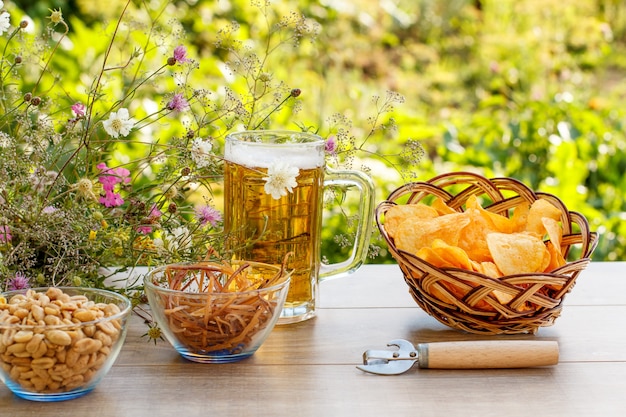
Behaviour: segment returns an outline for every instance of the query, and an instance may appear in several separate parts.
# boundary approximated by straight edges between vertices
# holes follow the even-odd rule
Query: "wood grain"
[[[0,416],[113,416],[117,417],[168,416],[377,416],[534,416],[623,416],[626,412],[626,329],[621,318],[626,317],[626,279],[621,275],[626,263],[593,263],[581,276],[554,326],[540,329],[537,335],[493,336],[471,335],[447,328],[421,311],[412,301],[396,265],[365,266],[351,276],[321,283],[322,306],[317,318],[303,323],[277,327],[257,353],[249,359],[234,364],[208,365],[185,361],[164,341],[155,346],[140,336],[147,331],[140,318],[134,315],[125,345],[113,368],[97,388],[87,396],[67,402],[43,404],[18,399],[0,383]],[[560,346],[559,364],[551,367],[524,369],[458,370],[412,369],[403,375],[386,377],[366,374],[355,368],[366,349],[383,349],[388,341],[402,337],[415,343],[468,340],[555,340]]]

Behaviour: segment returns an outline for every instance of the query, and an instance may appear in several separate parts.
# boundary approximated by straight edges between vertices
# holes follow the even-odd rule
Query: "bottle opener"
[[[363,355],[363,364],[356,367],[365,372],[382,375],[397,375],[408,371],[416,362],[420,368],[441,369],[478,369],[501,368],[518,368],[548,366],[558,364],[559,350],[558,343],[553,341],[509,340],[477,341],[463,341],[424,343],[417,344],[417,349],[410,341],[400,339],[390,341],[387,346],[395,346],[399,350],[366,350]]]

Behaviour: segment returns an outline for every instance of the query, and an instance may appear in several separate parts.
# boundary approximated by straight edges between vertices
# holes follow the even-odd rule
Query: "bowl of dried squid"
[[[272,331],[279,317],[287,295],[291,274],[283,266],[251,262],[237,261],[237,263],[205,262],[171,264],[156,268],[144,276],[144,286],[154,320],[167,340],[181,356],[190,361],[204,363],[224,363],[235,362],[252,356]]]

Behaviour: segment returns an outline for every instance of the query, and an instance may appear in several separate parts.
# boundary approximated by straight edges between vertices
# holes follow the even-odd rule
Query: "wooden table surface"
[[[593,263],[582,272],[572,293],[567,296],[562,314],[553,326],[540,329],[537,334],[493,337],[471,335],[445,327],[419,309],[411,298],[397,265],[366,265],[350,276],[321,283],[321,306],[315,319],[299,324],[278,326],[253,357],[234,364],[207,365],[185,361],[165,341],[154,346],[141,336],[147,330],[140,319],[134,315],[125,345],[113,368],[93,392],[79,399],[57,403],[40,403],[21,400],[0,383],[0,416],[108,416],[181,416],[357,416],[361,417],[440,416],[521,416],[528,417],[551,416],[626,416],[626,293],[626,262]],[[421,342],[494,338],[509,339],[557,340],[560,348],[559,364],[552,367],[506,370],[438,370],[413,368],[407,373],[396,376],[380,376],[364,373],[356,368],[366,349],[381,349],[396,337]]]

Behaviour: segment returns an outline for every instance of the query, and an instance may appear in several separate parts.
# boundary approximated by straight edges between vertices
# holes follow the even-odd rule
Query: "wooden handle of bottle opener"
[[[418,364],[421,368],[444,369],[475,369],[498,368],[518,368],[554,365],[558,363],[559,349],[557,341],[495,340],[493,341],[466,341],[426,343],[418,344]]]

